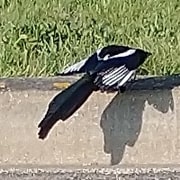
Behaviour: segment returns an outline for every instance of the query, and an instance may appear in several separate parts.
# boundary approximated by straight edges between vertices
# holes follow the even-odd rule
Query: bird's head
[[[148,57],[152,55],[153,54],[147,51],[145,51],[141,49],[136,49],[136,53],[138,57],[140,65],[144,63],[144,62]]]

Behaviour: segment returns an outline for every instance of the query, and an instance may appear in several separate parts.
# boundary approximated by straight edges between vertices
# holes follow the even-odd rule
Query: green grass
[[[115,0],[32,0],[0,0],[0,76],[8,77],[9,76],[50,76],[58,72],[64,67],[78,61],[87,56],[98,48],[110,44],[123,44],[142,48],[153,53],[153,55],[141,68],[140,73],[148,75],[168,75],[180,73],[180,0],[174,0]]]

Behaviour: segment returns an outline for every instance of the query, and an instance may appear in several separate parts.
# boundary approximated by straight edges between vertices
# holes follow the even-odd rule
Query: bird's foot
[[[126,86],[120,86],[122,87],[118,87],[118,89],[117,89],[119,93],[124,93],[126,90]]]

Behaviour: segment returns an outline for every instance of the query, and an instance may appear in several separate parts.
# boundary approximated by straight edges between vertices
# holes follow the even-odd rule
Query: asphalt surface
[[[180,179],[180,169],[172,168],[158,168],[160,169],[154,168],[132,168],[134,169],[128,168],[124,169],[120,168],[97,168],[75,169],[59,169],[55,168],[47,169],[24,169],[16,169],[13,168],[9,169],[1,169],[0,172],[0,179],[9,180],[22,180],[20,179],[27,180],[37,179],[40,180],[44,179],[53,180],[81,180],[79,179],[88,180],[117,180],[115,179],[122,180],[132,180],[136,179],[145,180],[176,180]]]

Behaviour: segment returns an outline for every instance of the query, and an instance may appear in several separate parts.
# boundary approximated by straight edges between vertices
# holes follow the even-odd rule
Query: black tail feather
[[[51,117],[53,118],[49,119],[45,119],[45,117],[38,126],[40,129],[39,133],[38,134],[40,139],[44,139],[46,137],[50,130],[57,121],[56,118]]]
[[[79,80],[75,83],[54,97],[54,99],[50,102],[47,113],[46,114],[42,121],[40,122],[38,126],[40,130],[38,134],[40,139],[45,139],[48,134],[50,130],[56,122],[60,119],[64,121],[72,115],[87,99],[93,91],[93,90],[97,90],[95,86],[91,77],[86,75]]]

